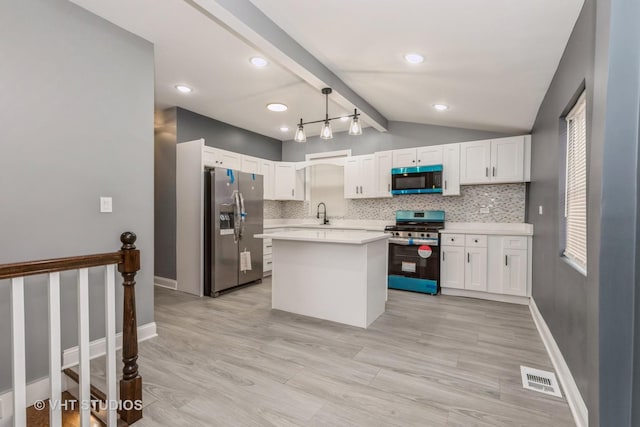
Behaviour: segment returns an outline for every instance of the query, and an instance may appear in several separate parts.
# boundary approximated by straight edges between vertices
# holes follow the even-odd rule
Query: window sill
[[[570,258],[565,255],[561,255],[561,259],[567,264],[584,276],[587,277],[587,272],[586,268],[585,268],[574,261]]]

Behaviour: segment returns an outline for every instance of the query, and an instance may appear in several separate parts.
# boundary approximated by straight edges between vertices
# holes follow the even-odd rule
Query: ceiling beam
[[[348,86],[336,75],[271,20],[248,0],[186,0],[207,15],[286,68],[312,86],[319,90],[325,87],[331,87],[333,91],[332,100],[345,109],[357,108],[361,114],[362,119],[379,131],[386,131],[388,127],[388,120],[365,100]]]

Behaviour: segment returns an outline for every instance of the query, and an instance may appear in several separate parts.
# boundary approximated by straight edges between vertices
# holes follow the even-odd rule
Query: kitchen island
[[[368,326],[385,311],[385,305],[387,297],[387,271],[388,235],[381,232],[330,230],[295,230],[256,235],[256,237],[271,238],[273,243],[272,304],[272,308],[364,328]]]

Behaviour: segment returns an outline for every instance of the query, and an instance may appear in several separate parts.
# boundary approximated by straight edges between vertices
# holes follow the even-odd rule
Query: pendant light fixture
[[[306,122],[301,118],[294,136],[294,141],[301,143],[306,142],[306,136],[304,130],[304,125],[318,123],[322,123],[322,126],[319,138],[327,140],[333,138],[333,134],[331,125],[331,121],[338,119],[352,118],[349,128],[349,135],[362,135],[362,127],[359,121],[359,113],[357,113],[357,109],[354,109],[354,114],[340,117],[329,118],[328,111],[328,97],[332,92],[332,88],[323,88],[321,93],[325,95],[325,118],[321,120]]]
[[[349,135],[361,135],[362,133],[362,127],[359,121],[358,117],[357,110],[354,109],[354,114],[351,121],[349,129]]]
[[[297,129],[294,136],[294,141],[301,143],[307,142],[306,141],[306,136],[304,130],[303,124],[303,120],[301,119],[300,118],[300,123],[297,127]]]

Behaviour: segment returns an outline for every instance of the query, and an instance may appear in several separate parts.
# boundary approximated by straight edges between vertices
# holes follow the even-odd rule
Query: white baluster
[[[80,423],[82,427],[90,427],[90,353],[89,330],[89,300],[88,277],[88,268],[83,268],[78,270],[77,296],[78,302],[78,335],[79,357],[79,400],[78,404],[80,408]]]
[[[115,405],[117,401],[117,395],[116,386],[117,382],[116,361],[116,343],[115,320],[116,313],[115,300],[115,265],[107,265],[105,271],[105,314],[106,336],[106,374],[107,388],[106,392],[108,409],[107,416],[107,426],[112,427],[117,426],[117,411]]]
[[[62,389],[61,384],[61,348],[60,325],[60,274],[56,272],[49,274],[49,362],[50,388],[50,406],[49,425],[52,427],[61,427],[61,412],[60,405]]]
[[[24,281],[23,277],[19,277],[11,279],[12,287],[11,295],[12,299],[12,341],[13,363],[13,395],[14,399],[13,418],[14,426],[26,426],[26,388],[25,365],[25,324],[24,301]]]

